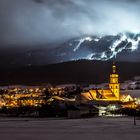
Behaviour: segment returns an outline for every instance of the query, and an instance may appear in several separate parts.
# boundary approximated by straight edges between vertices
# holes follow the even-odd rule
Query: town
[[[48,117],[63,117],[76,118],[80,117],[99,116],[114,116],[132,115],[136,112],[136,115],[140,115],[140,77],[136,76],[133,80],[126,81],[123,83],[119,83],[119,76],[117,73],[117,68],[114,62],[112,66],[112,72],[109,78],[109,83],[104,83],[97,85],[98,84],[86,85],[80,85],[72,84],[52,86],[50,83],[44,86],[21,86],[23,85],[6,86],[0,87],[0,116],[19,116]]]

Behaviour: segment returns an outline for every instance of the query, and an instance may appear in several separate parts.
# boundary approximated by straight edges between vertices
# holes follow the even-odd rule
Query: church
[[[120,90],[119,75],[117,73],[117,69],[115,63],[113,63],[112,68],[112,73],[110,75],[110,81],[107,89],[92,89],[87,92],[82,93],[82,95],[85,99],[90,100],[105,101],[122,101],[122,96],[124,101],[125,101],[124,96],[121,95]],[[127,99],[128,97],[127,98],[126,96],[127,101],[131,99],[132,100],[133,100],[130,96],[130,99]]]

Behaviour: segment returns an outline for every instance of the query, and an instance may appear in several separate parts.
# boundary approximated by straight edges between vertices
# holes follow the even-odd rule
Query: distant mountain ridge
[[[0,63],[0,67],[13,67],[18,66],[45,65],[71,61],[84,59],[89,60],[99,60],[104,61],[113,60],[115,57],[118,61],[135,62],[140,62],[140,34],[130,33],[119,33],[121,34],[98,36],[82,36],[68,40],[64,40],[62,44],[62,41],[57,44],[46,44],[42,46],[30,47],[21,47],[17,46],[14,50],[12,46],[10,50],[5,48],[5,49],[0,51],[0,56],[1,60]]]

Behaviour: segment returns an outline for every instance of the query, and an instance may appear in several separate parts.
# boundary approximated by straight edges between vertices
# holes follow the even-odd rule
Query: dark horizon
[[[0,85],[46,85],[49,83],[53,85],[64,84],[96,84],[105,83],[109,82],[109,76],[111,72],[112,68],[113,61],[108,62],[110,61],[103,62],[99,61],[80,60],[78,61],[74,61],[55,64],[45,65],[47,66],[27,66],[23,67],[11,68],[0,70],[0,77],[1,77],[0,81]],[[116,62],[117,70],[120,76],[120,82],[123,82],[127,80],[131,80],[136,76],[140,76],[140,63],[138,62]]]

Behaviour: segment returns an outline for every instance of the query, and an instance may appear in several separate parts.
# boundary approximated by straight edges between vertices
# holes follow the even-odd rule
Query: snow
[[[125,117],[127,118],[101,118],[81,119],[48,119],[42,118],[38,119],[28,118],[0,118],[0,139],[3,140],[55,140],[135,140],[139,139],[140,135],[140,120],[137,120],[137,124],[135,127],[133,124],[133,118]]]
[[[122,90],[121,93],[124,94],[130,95],[134,98],[140,98],[140,90]]]

